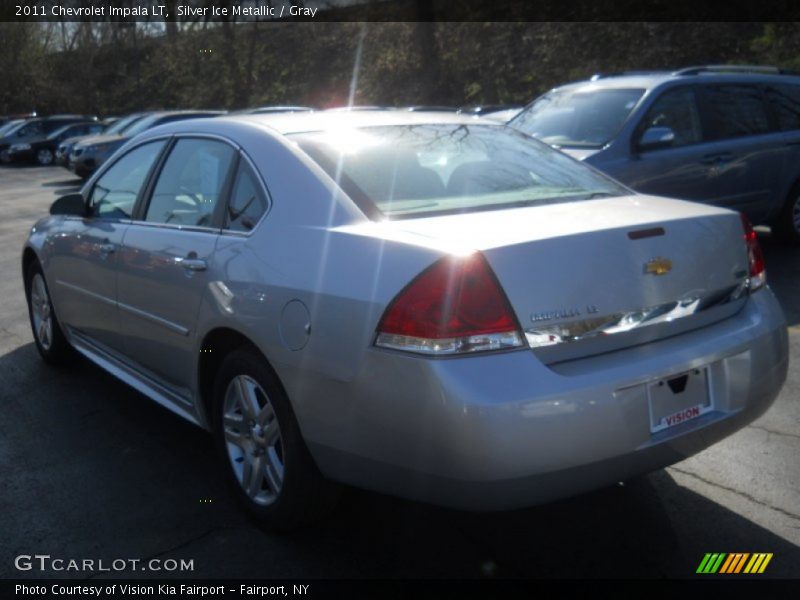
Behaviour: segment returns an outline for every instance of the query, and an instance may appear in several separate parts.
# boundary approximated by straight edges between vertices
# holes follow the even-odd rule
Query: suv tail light
[[[483,255],[477,253],[467,257],[441,259],[420,274],[392,301],[381,319],[375,344],[382,347],[430,355],[447,355],[522,347],[524,342],[521,330],[506,297]]]
[[[762,251],[759,244],[757,234],[748,218],[743,214],[741,214],[742,223],[745,234],[744,236],[747,247],[748,253],[750,288],[751,292],[759,289],[765,285],[766,279],[765,263]]]

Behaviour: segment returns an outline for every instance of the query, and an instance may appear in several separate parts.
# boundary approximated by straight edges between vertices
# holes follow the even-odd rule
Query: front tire
[[[287,397],[276,375],[260,354],[248,347],[234,351],[225,358],[216,376],[213,399],[213,427],[218,457],[233,493],[246,510],[266,528],[274,530],[289,530],[316,520],[335,504],[337,488],[323,478],[307,449]]]
[[[41,356],[47,363],[57,365],[66,363],[70,354],[70,347],[62,331],[55,313],[43,272],[38,262],[34,262],[28,269],[26,273],[26,290],[29,312],[29,317],[35,344]]]
[[[794,244],[800,244],[800,183],[797,183],[791,190],[781,213],[772,225],[774,232],[779,239]]]

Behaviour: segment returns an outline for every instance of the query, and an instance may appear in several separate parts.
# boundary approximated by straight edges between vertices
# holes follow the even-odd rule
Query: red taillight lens
[[[762,251],[759,244],[757,234],[754,230],[750,221],[743,213],[741,217],[745,234],[744,236],[748,252],[750,287],[750,291],[754,291],[764,286],[766,282],[765,262]]]
[[[480,253],[463,258],[445,258],[432,265],[409,284],[388,307],[379,324],[376,345],[426,354],[450,354],[517,347],[522,346],[522,337],[519,326],[506,297],[485,259]]]

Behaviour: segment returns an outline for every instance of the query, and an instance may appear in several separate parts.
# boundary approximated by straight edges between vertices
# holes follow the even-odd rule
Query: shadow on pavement
[[[59,181],[49,182],[41,184],[43,188],[44,187],[61,187],[80,188],[83,183],[83,180],[77,177],[72,177],[74,178]]]

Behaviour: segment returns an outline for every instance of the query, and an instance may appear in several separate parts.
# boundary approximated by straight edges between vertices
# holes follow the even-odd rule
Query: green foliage
[[[672,69],[693,64],[744,63],[800,68],[800,28],[796,23],[536,22],[359,23],[355,22],[191,23],[165,31],[150,24],[90,23],[74,24],[0,23],[0,114],[27,111],[120,114],[137,110],[180,107],[233,109],[270,104],[342,105],[348,101],[356,56],[361,47],[354,100],[356,104],[408,105],[413,104],[526,103],[549,88],[599,72],[653,69]]]

